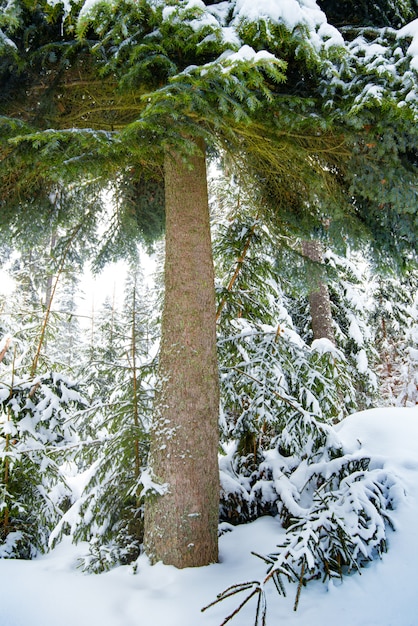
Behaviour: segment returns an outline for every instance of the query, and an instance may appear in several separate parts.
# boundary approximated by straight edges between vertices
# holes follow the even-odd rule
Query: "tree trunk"
[[[307,270],[309,286],[309,300],[312,323],[313,338],[316,339],[326,338],[335,344],[335,338],[332,321],[331,305],[328,288],[324,278],[323,261],[323,254],[320,242],[313,240],[305,240],[302,245],[302,252],[304,257],[308,259],[307,266]]]
[[[199,143],[199,152],[186,164],[175,154],[166,154],[165,171],[166,235],[165,290],[159,369],[159,388],[151,437],[150,466],[154,481],[167,486],[163,494],[150,496],[146,501],[145,514],[145,549],[152,562],[160,561],[178,567],[203,566],[218,560],[217,534],[219,501],[218,438],[219,387],[216,344],[214,274],[210,233],[204,146]]]

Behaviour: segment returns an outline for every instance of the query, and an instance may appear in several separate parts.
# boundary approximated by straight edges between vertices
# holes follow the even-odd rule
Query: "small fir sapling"
[[[358,570],[371,560],[382,555],[387,549],[388,527],[393,527],[392,511],[403,496],[403,490],[397,479],[375,459],[365,456],[360,449],[354,452],[344,452],[338,440],[338,434],[333,427],[316,422],[317,429],[309,434],[302,428],[306,444],[297,455],[283,454],[280,435],[275,447],[263,453],[264,460],[250,478],[241,476],[234,471],[233,451],[223,460],[223,491],[233,495],[228,504],[239,505],[244,513],[258,509],[263,513],[276,514],[286,532],[284,541],[268,555],[255,554],[267,564],[265,579],[235,584],[218,595],[217,599],[203,610],[233,595],[244,593],[246,597],[225,620],[224,624],[237,615],[243,606],[253,597],[257,597],[254,625],[267,624],[267,601],[266,588],[271,581],[280,595],[286,595],[286,581],[296,585],[294,610],[298,606],[301,590],[309,581],[334,579]],[[310,448],[316,451],[306,456],[302,451]]]
[[[146,467],[149,444],[148,432],[152,409],[155,363],[149,351],[154,340],[150,309],[144,294],[140,295],[141,275],[133,270],[127,280],[126,297],[122,315],[111,301],[105,301],[98,316],[90,358],[88,386],[93,397],[91,410],[79,424],[80,436],[86,441],[78,460],[86,472],[86,481],[81,496],[63,516],[53,533],[50,541],[55,542],[67,531],[75,542],[89,541],[89,552],[80,559],[80,567],[85,571],[99,573],[120,564],[130,563],[138,557],[143,539],[143,508],[141,476]]]

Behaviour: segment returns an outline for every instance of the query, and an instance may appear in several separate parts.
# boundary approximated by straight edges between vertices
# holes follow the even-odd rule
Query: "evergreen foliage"
[[[61,519],[52,536],[52,542],[69,531],[74,541],[89,541],[89,553],[80,560],[82,570],[99,573],[119,564],[132,562],[138,557],[143,538],[143,502],[141,496],[141,474],[146,469],[149,444],[148,433],[152,407],[155,364],[150,356],[150,348],[153,341],[152,329],[148,319],[150,314],[141,289],[139,272],[133,271],[127,282],[123,318],[109,301],[105,302],[94,333],[94,341],[87,366],[89,374],[87,382],[93,405],[78,424],[78,431],[84,443],[78,461],[88,474],[82,495]]]
[[[152,249],[154,243],[163,235],[165,228],[165,207],[164,184],[163,176],[157,169],[152,177],[150,174],[135,171],[135,168],[121,174],[118,184],[115,191],[115,196],[120,198],[121,205],[126,207],[126,213],[130,215],[140,233],[137,237],[142,240],[149,250]],[[124,224],[124,232],[126,227]]]
[[[123,182],[139,163],[155,177],[155,167],[162,162],[162,149],[170,143],[187,152],[194,149],[187,136],[204,136],[208,144],[218,143],[243,157],[238,166],[255,170],[268,210],[280,227],[331,228],[334,236],[351,223],[354,239],[361,231],[392,254],[416,247],[415,130],[416,75],[409,52],[410,32],[368,26],[365,3],[353,7],[360,30],[345,43],[337,30],[315,23],[315,29],[301,11],[300,23],[291,23],[286,15],[247,15],[248,7],[232,3],[227,6],[179,3],[171,5],[144,2],[98,3],[74,8],[64,21],[64,36],[45,28],[52,41],[35,40],[32,53],[42,50],[60,49],[58,64],[67,67],[66,72],[44,70],[50,84],[50,75],[57,77],[52,87],[64,110],[53,122],[57,130],[33,133],[33,128],[16,127],[16,121],[3,119],[5,139],[12,138],[14,149],[2,162],[9,179],[22,159],[26,160],[24,171],[36,176],[38,156],[29,156],[41,148],[51,176],[87,177],[117,180],[118,206],[99,268],[117,247],[121,255],[130,252],[134,238],[141,234],[148,241],[161,231],[159,206],[149,205],[147,188],[141,190],[143,209],[131,209],[132,184]],[[375,3],[369,13],[375,19],[381,13],[404,23],[412,13],[409,1],[396,8],[393,2]],[[75,80],[81,90],[76,105],[71,99],[68,74],[73,82],[73,69],[78,68],[95,87],[96,101],[83,91],[83,81]],[[74,115],[65,107],[66,99],[81,110],[82,129],[60,131]],[[53,11],[46,6],[43,20],[55,23],[63,18],[56,4]],[[15,47],[25,59],[25,67],[31,64],[31,49],[24,49],[17,34]],[[78,25],[78,43],[68,26],[75,20]],[[101,90],[94,82],[98,71],[103,78]],[[75,48],[84,50],[68,59],[66,54]],[[350,10],[341,7],[347,14],[344,23],[350,24]],[[30,17],[24,12],[18,14],[22,23]],[[114,115],[113,124],[107,125],[107,113]],[[110,84],[116,96],[110,97],[106,91]],[[128,102],[116,107],[119,96]],[[122,164],[127,165],[122,174],[116,174]],[[13,115],[5,100],[4,111]],[[267,138],[270,150],[263,148]]]
[[[349,4],[339,0],[335,1],[329,0],[319,0],[318,3],[325,12],[329,21],[337,26],[368,27],[368,26],[377,27],[391,26],[397,29],[408,21],[414,18],[416,13],[417,5],[415,0],[402,0],[398,1],[390,0],[381,0],[370,2],[363,0],[355,0]]]
[[[32,378],[28,376],[17,376],[12,366],[8,371],[2,368],[0,386],[1,421],[0,426],[1,474],[1,556],[7,558],[30,558],[48,549],[49,534],[60,519],[71,496],[71,492],[65,481],[61,465],[68,459],[67,451],[78,443],[73,420],[78,409],[85,407],[86,402],[80,393],[76,384],[60,374],[50,373]]]

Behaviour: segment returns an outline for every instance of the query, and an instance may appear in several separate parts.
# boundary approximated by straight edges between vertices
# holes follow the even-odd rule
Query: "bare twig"
[[[201,609],[201,612],[203,612],[209,608],[231,596],[251,588],[255,585],[257,585],[255,589],[243,600],[233,612],[226,617],[220,626],[224,626],[239,613],[242,608],[248,603],[251,598],[257,594],[263,593],[259,585],[258,581],[248,583],[244,583],[244,584],[231,587],[224,592],[218,596],[216,600]]]

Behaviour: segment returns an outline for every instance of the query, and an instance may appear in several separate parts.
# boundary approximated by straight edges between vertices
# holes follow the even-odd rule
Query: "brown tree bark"
[[[152,562],[162,561],[180,568],[206,565],[218,560],[217,532],[219,501],[218,435],[219,387],[216,342],[214,275],[210,231],[204,146],[199,143],[198,151],[187,165],[177,154],[167,154],[165,163],[166,227],[165,288],[159,368],[159,389],[151,438],[150,465],[154,482],[167,485],[165,494],[147,497],[145,507],[145,549]]]
[[[313,335],[314,339],[326,338],[335,344],[335,338],[332,321],[331,305],[328,287],[324,279],[323,260],[323,253],[321,243],[315,240],[305,240],[302,244],[302,252],[304,257],[308,260],[307,264],[307,271],[309,286],[309,300]]]

